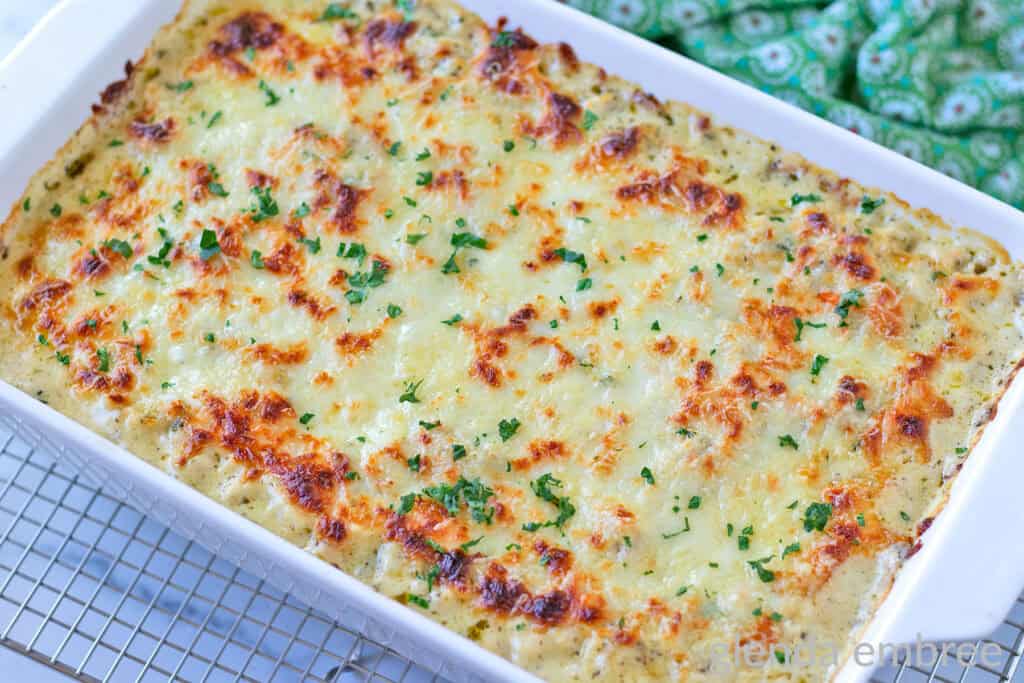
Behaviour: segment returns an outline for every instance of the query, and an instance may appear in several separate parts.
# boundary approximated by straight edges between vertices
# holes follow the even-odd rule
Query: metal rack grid
[[[64,673],[92,681],[298,681],[419,683],[439,680],[437,675],[273,588],[86,483],[67,470],[44,449],[16,434],[14,422],[0,415],[0,643]],[[881,669],[873,679],[882,683],[1024,681],[1024,666],[1017,675],[1024,647],[1024,599],[1021,595],[1004,624],[989,639],[999,645],[1002,655],[999,667],[960,667],[949,657],[927,669],[900,664]]]

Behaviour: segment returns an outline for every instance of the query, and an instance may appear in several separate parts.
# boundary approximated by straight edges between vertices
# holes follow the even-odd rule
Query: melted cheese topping
[[[387,3],[192,0],[124,80],[108,87],[89,122],[33,181],[2,230],[0,375],[261,525],[541,676],[562,680],[733,680],[789,671],[776,660],[809,633],[841,650],[940,505],[948,481],[988,420],[1020,357],[1020,271],[1000,246],[834,175],[678,103],[664,104],[576,58],[568,45],[540,46],[520,31],[488,27],[447,0],[426,0],[404,10]],[[761,645],[769,660],[748,667],[729,653]],[[830,667],[820,662],[800,675],[820,680]]]

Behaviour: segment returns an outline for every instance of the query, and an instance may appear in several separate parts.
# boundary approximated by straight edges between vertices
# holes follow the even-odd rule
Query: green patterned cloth
[[[1021,209],[1024,203],[1024,0],[688,0],[565,0],[569,4],[680,51],[693,58],[976,187]]]

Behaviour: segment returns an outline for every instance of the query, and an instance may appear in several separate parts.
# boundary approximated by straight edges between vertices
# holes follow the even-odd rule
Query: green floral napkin
[[[566,0],[569,4],[682,52],[688,56],[871,139],[1020,208],[1024,208],[1024,8],[1024,0],[668,0]]]

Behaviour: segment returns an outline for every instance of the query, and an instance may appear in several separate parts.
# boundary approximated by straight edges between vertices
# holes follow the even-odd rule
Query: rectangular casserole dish
[[[916,206],[929,208],[953,225],[969,226],[1002,242],[1017,260],[1024,252],[1018,232],[1022,214],[928,169],[646,42],[547,0],[461,3],[491,23],[503,15],[543,42],[565,39],[567,26],[573,26],[572,42],[582,58],[640,84],[661,98],[681,100],[714,114],[718,120],[776,142],[818,164],[869,185],[892,191]],[[519,680],[525,675],[510,664],[369,589],[163,475],[104,440],[3,383],[0,394],[3,410],[39,432],[89,477],[188,536],[196,538],[260,576],[435,669],[452,679]],[[1006,441],[1019,425],[1020,382],[1016,382],[1005,396],[997,419],[989,426],[953,487],[949,503],[925,538],[923,549],[905,566],[863,638],[870,642],[900,643],[923,639],[950,639],[983,635],[999,622],[1024,580],[1017,562],[1021,549],[1006,544],[999,531],[1024,520],[1013,504],[1020,469]],[[64,2],[0,68],[0,92],[17,107],[8,112],[0,140],[0,164],[5,180],[0,200],[9,206],[33,171],[43,164],[80,123],[96,93],[117,76],[121,63],[138,56],[158,26],[173,18],[176,6],[155,1],[104,3]],[[867,674],[850,666],[840,676],[852,681]],[[964,577],[988,579],[965,586]]]

